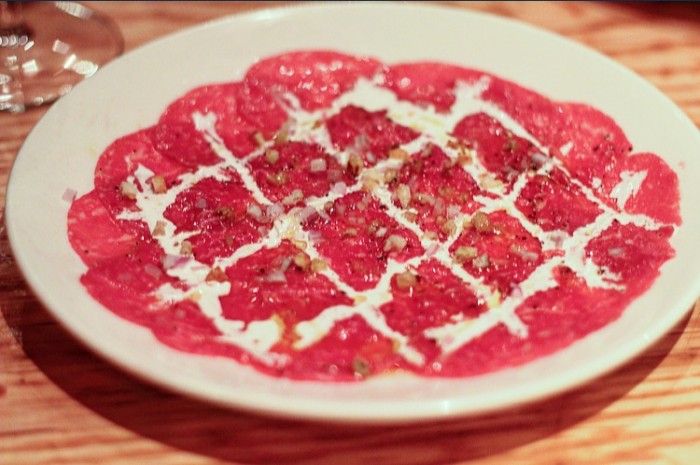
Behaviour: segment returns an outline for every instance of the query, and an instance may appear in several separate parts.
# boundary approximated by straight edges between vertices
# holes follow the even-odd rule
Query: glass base
[[[12,28],[0,29],[0,110],[21,111],[26,107],[42,105],[53,101],[70,91],[75,84],[92,75],[103,65],[123,52],[123,40],[116,25],[108,18],[76,2],[22,2],[21,14],[25,17],[23,23]]]

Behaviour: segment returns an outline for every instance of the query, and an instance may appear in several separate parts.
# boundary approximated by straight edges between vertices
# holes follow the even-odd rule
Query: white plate
[[[8,187],[6,217],[8,231],[16,259],[31,287],[53,315],[84,343],[110,361],[136,375],[179,392],[225,405],[288,416],[341,421],[386,422],[448,417],[491,411],[531,401],[575,387],[624,363],[655,342],[684,316],[700,293],[700,218],[694,205],[700,197],[700,139],[697,128],[664,96],[636,75],[595,52],[551,34],[501,18],[435,7],[404,4],[328,4],[272,10],[227,18],[161,39],[114,61],[54,105],[33,130],[18,155]],[[198,357],[171,350],[156,341],[149,331],[120,319],[91,300],[78,281],[85,268],[66,239],[67,203],[61,197],[68,186],[83,194],[92,188],[94,166],[101,151],[118,137],[153,124],[168,103],[199,84],[238,79],[256,59],[289,50],[322,48],[369,55],[389,63],[412,60],[438,60],[488,71],[556,99],[588,103],[614,117],[638,150],[659,153],[679,175],[683,223],[671,241],[678,256],[666,264],[652,289],[628,308],[618,321],[554,355],[520,367],[472,378],[451,380],[392,377],[345,385],[286,381],[268,377],[228,360]]]

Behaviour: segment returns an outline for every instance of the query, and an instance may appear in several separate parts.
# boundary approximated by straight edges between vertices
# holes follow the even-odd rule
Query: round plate
[[[113,62],[55,104],[33,130],[18,155],[9,181],[6,213],[7,229],[16,258],[30,286],[58,321],[93,350],[133,374],[176,391],[227,406],[287,416],[337,421],[390,422],[443,418],[491,411],[532,401],[577,386],[624,363],[656,341],[684,316],[700,293],[700,262],[696,240],[700,235],[700,217],[694,204],[700,196],[700,139],[697,128],[660,92],[631,72],[595,52],[546,32],[501,18],[429,6],[402,4],[338,5],[329,4],[268,10],[228,18],[160,39]],[[71,248],[66,237],[66,215],[70,204],[61,198],[68,187],[82,195],[92,189],[94,165],[103,149],[116,138],[154,124],[168,103],[200,84],[240,79],[249,66],[260,58],[291,50],[321,48],[372,56],[386,63],[425,60],[442,61],[491,72],[556,100],[586,102],[615,118],[639,152],[651,151],[662,156],[679,175],[683,223],[671,240],[678,256],[665,264],[654,286],[627,309],[619,320],[552,356],[516,368],[465,379],[428,379],[406,376],[381,377],[360,383],[340,384],[291,381],[269,377],[227,359],[201,357],[178,352],[158,343],[148,330],[120,319],[91,299],[78,280],[85,267]]]

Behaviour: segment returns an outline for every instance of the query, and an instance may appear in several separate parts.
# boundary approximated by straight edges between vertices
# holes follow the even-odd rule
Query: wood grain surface
[[[276,419],[218,408],[154,388],[128,376],[87,351],[53,320],[24,284],[9,249],[3,228],[0,232],[0,465],[62,464],[460,464],[464,463],[561,465],[580,464],[699,464],[700,456],[700,307],[697,303],[685,319],[646,352],[614,372],[566,394],[521,408],[478,417],[413,425],[370,427],[330,425]],[[485,11],[523,21],[563,35],[598,50],[639,73],[666,94],[696,123],[700,125],[700,4],[525,3],[476,2],[454,4],[450,7]],[[123,33],[127,51],[165,34],[215,18],[259,8],[277,8],[280,4],[147,2],[97,2],[90,4],[115,19]],[[5,191],[10,166],[27,134],[47,109],[39,107],[18,115],[0,114],[0,206],[4,207]]]

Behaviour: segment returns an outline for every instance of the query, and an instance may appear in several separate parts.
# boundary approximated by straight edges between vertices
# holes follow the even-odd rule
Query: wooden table
[[[574,391],[524,408],[473,418],[415,425],[372,427],[326,425],[274,419],[218,408],[169,393],[139,382],[91,354],[59,327],[26,287],[14,263],[3,230],[0,245],[0,465],[51,464],[210,464],[214,463],[359,464],[449,464],[477,462],[487,464],[700,464],[700,304],[669,334],[643,354],[615,372]],[[480,10],[515,18],[560,33],[612,57],[645,77],[677,103],[696,124],[700,124],[700,6],[694,5],[579,3],[484,3],[455,4],[457,8]],[[115,19],[123,33],[128,50],[168,33],[217,17],[263,7],[252,3],[113,3],[93,5]],[[21,144],[46,107],[18,115],[0,114],[0,206],[4,206],[8,171]]]

